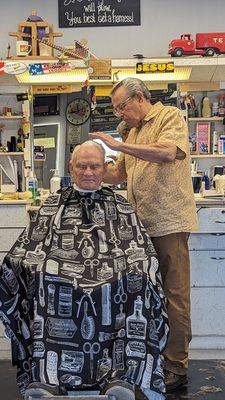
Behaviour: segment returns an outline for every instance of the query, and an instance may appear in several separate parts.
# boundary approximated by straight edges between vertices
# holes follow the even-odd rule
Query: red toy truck
[[[175,57],[180,57],[184,55],[193,55],[212,56],[215,54],[225,54],[225,32],[220,33],[196,33],[196,40],[194,40],[191,34],[182,34],[180,38],[172,40],[169,45],[169,49],[168,54]]]

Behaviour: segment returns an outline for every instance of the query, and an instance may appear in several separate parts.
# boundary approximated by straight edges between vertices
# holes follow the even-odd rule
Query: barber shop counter
[[[190,234],[189,243],[191,270],[191,313],[193,337],[191,344],[191,348],[200,349],[225,349],[225,315],[224,311],[225,297],[225,276],[224,272],[225,264],[225,202],[222,200],[209,200],[203,199],[197,203],[197,207],[199,226],[198,232]]]
[[[225,297],[225,276],[224,272],[225,264],[225,201],[218,199],[208,199],[196,197],[196,205],[198,214],[199,226],[199,231],[190,235],[189,243],[191,267],[191,313],[193,337],[191,344],[191,348],[196,349],[225,349],[225,315],[224,311]],[[0,263],[27,224],[28,220],[28,209],[38,209],[38,207],[31,207],[30,202],[25,200],[19,200],[11,201],[0,201]],[[4,338],[4,329],[0,324],[0,358],[10,358],[10,342]],[[121,190],[117,192],[126,197],[126,191]],[[20,245],[23,246],[22,240]]]

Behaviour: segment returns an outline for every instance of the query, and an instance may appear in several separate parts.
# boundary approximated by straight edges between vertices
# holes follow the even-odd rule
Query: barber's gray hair
[[[75,147],[71,156],[71,160],[74,161],[75,157],[76,157],[77,153],[80,149],[82,149],[86,147],[93,147],[102,153],[103,163],[105,159],[105,150],[101,144],[96,142],[92,140],[89,140],[82,143],[83,144],[78,145]]]
[[[142,80],[141,80],[137,78],[126,78],[118,83],[111,91],[110,96],[112,97],[115,93],[120,87],[125,87],[127,90],[129,94],[129,96],[134,97],[138,91],[142,93],[145,98],[146,99],[150,101],[151,95],[148,88],[147,87]]]

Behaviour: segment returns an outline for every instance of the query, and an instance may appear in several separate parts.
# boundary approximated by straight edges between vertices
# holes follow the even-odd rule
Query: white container
[[[214,131],[213,134],[213,154],[218,154],[218,136],[217,131]]]
[[[28,179],[28,185],[27,183],[28,188],[28,192],[29,190],[32,194],[32,197],[34,200],[37,196],[38,183],[37,179],[32,171],[30,171],[30,175]]]
[[[61,187],[61,178],[60,178],[58,170],[52,170],[54,171],[54,175],[53,176],[50,180],[50,193],[53,194],[57,192]]]

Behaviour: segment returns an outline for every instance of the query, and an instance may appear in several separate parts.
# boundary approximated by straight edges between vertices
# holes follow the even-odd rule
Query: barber
[[[160,102],[152,105],[150,99],[150,92],[141,80],[134,78],[127,78],[120,82],[112,89],[111,96],[115,115],[125,121],[131,129],[128,137],[125,142],[119,142],[110,135],[103,133],[91,133],[90,137],[100,139],[113,150],[122,151],[114,167],[109,164],[104,178],[105,182],[112,184],[118,184],[127,179],[128,199],[133,206],[148,232],[158,254],[164,290],[168,301],[168,311],[170,327],[170,334],[167,346],[164,353],[165,363],[164,368],[167,390],[173,390],[187,383],[188,354],[191,337],[190,304],[190,267],[188,245],[188,238],[189,232],[197,229],[196,209],[191,179],[188,134],[187,126],[178,108],[170,106],[165,106]]]

